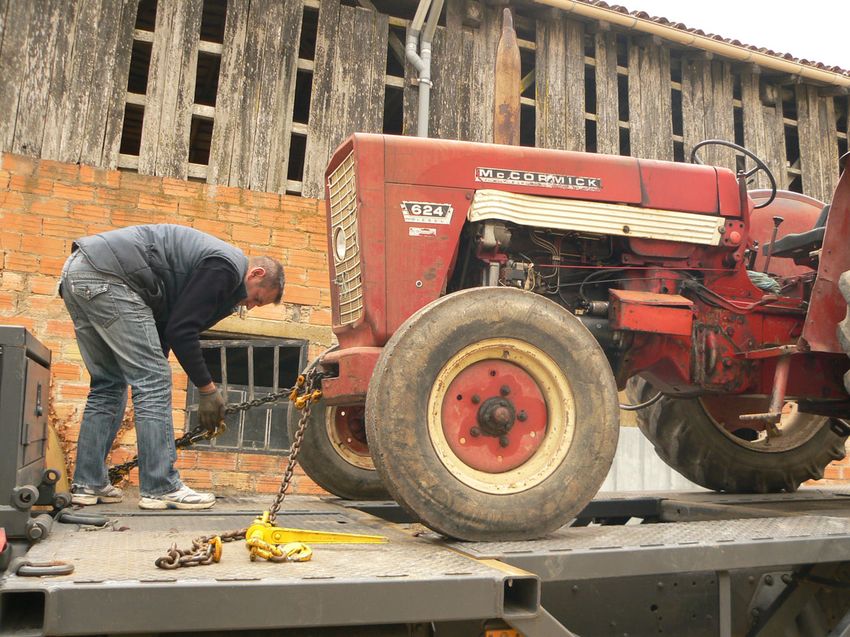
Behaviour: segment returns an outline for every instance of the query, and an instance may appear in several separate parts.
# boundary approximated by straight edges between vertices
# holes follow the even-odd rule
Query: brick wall
[[[191,226],[239,246],[248,254],[267,254],[283,261],[287,282],[283,304],[253,309],[246,321],[228,317],[219,328],[234,333],[309,340],[311,358],[332,343],[324,208],[317,200],[127,173],[4,154],[0,156],[0,323],[25,326],[53,352],[51,420],[61,439],[69,466],[72,461],[89,380],[76,345],[72,323],[57,292],[58,278],[74,238],[129,225],[166,222]],[[191,450],[179,453],[178,467],[189,486],[217,491],[276,492],[287,458],[246,453],[232,454]],[[175,434],[179,436],[184,430],[187,378],[172,356]],[[122,462],[135,454],[135,435],[128,416],[112,451],[111,462]],[[320,490],[301,473],[297,473],[292,492],[313,493]],[[130,481],[138,481],[134,470]]]

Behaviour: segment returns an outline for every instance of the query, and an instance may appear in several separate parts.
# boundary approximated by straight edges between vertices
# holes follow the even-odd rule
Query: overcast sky
[[[681,22],[688,26],[758,47],[765,47],[781,53],[789,53],[798,58],[834,65],[850,71],[850,4],[844,0],[807,0],[803,2],[794,2],[770,0],[608,0],[609,4],[618,4],[626,7],[631,11],[645,11],[651,15],[664,17],[675,22]]]

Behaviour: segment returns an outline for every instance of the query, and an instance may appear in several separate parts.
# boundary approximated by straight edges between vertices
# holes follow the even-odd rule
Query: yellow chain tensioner
[[[384,543],[388,540],[385,536],[359,534],[339,533],[276,527],[269,520],[269,511],[264,511],[245,532],[246,545],[251,555],[252,561],[258,558],[274,561],[307,561],[312,557],[312,551],[306,543],[316,544],[341,543]]]

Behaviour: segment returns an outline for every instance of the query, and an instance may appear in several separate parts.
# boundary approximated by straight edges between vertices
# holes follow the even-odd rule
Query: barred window
[[[300,371],[306,366],[307,341],[288,339],[236,338],[237,339],[201,340],[202,352],[214,381],[221,388],[227,403],[239,403],[252,400],[294,385]],[[243,451],[258,453],[288,454],[290,445],[286,425],[290,403],[286,400],[227,415],[227,431],[211,441],[202,441],[197,444],[210,450],[230,452]],[[189,381],[187,389],[187,429],[198,425],[198,389]]]

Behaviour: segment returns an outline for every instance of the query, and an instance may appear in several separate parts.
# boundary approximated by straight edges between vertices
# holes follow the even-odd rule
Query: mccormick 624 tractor
[[[540,536],[568,522],[596,494],[613,460],[619,428],[618,389],[628,388],[634,403],[646,403],[638,420],[663,459],[688,478],[710,489],[731,492],[792,491],[844,454],[850,408],[845,378],[850,331],[845,300],[850,292],[850,216],[850,176],[844,173],[829,205],[796,193],[778,191],[766,165],[744,148],[713,140],[704,144],[732,145],[754,168],[738,173],[710,166],[518,147],[356,133],[338,148],[326,172],[329,254],[334,330],[340,346],[321,357],[323,399],[314,407],[300,458],[307,474],[333,494],[354,499],[393,498],[431,529],[462,539],[518,539]],[[747,192],[746,182],[759,170],[767,173],[772,189]]]

